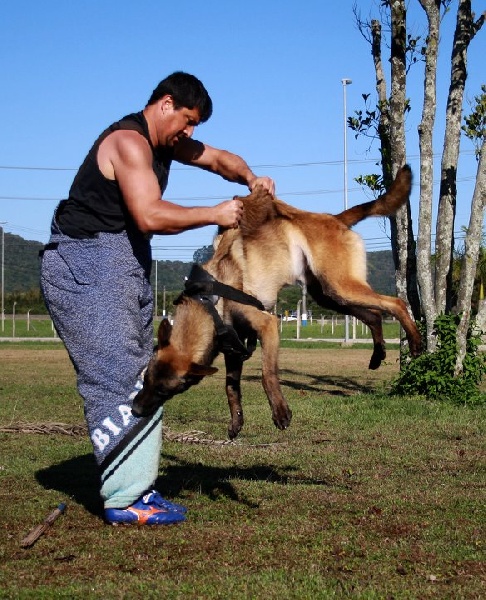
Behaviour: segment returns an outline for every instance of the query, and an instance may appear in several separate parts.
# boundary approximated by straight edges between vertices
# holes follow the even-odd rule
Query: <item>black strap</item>
[[[174,304],[179,304],[185,295],[200,300],[213,319],[215,327],[220,351],[227,355],[238,355],[244,360],[248,359],[253,353],[254,347],[247,347],[239,338],[233,327],[224,323],[215,306],[221,296],[227,299],[253,306],[261,310],[265,310],[264,306],[259,300],[248,294],[231,286],[219,282],[198,264],[194,264],[192,268],[184,290],[174,302]]]
[[[221,318],[215,307],[212,303],[203,300],[203,303],[207,311],[211,314],[215,325],[219,349],[226,355],[239,355],[244,361],[251,357],[252,353],[240,340],[234,328],[225,324]]]
[[[191,296],[201,295],[202,296],[221,296],[227,299],[253,306],[261,310],[265,310],[264,305],[256,298],[238,289],[220,282],[214,278],[198,264],[194,264],[192,268],[188,279],[185,284],[184,294]]]
[[[242,291],[222,283],[216,280],[212,282],[190,281],[190,280],[185,283],[185,294],[191,296],[199,295],[210,296],[219,296],[244,304],[253,306],[261,310],[265,310],[264,305],[256,298]]]

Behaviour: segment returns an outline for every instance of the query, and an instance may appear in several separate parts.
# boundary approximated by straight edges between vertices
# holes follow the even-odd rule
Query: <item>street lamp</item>
[[[4,332],[5,313],[4,312],[4,225],[8,223],[6,222],[0,222],[0,225],[2,225],[2,242],[1,265],[1,314],[2,328],[2,332]]]
[[[343,108],[344,118],[343,125],[344,147],[344,207],[345,211],[348,207],[348,203],[347,162],[347,120],[346,97],[346,91],[347,85],[351,84],[352,80],[348,78],[342,78],[343,92]],[[349,344],[349,315],[345,315],[345,344]]]
[[[154,313],[154,320],[158,319],[157,318],[158,310],[158,262],[159,261],[155,260],[155,292]]]

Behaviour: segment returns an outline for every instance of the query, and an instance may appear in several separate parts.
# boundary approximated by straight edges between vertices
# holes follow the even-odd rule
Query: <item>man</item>
[[[184,520],[186,509],[163,498],[151,488],[158,474],[162,437],[162,406],[150,417],[136,418],[131,411],[132,400],[143,384],[142,375],[153,351],[153,297],[149,281],[151,260],[150,234],[173,234],[208,225],[237,228],[242,212],[242,202],[236,199],[225,201],[213,207],[182,207],[162,199],[172,160],[211,171],[230,181],[247,185],[250,190],[259,185],[274,193],[274,183],[269,177],[257,177],[242,158],[226,151],[213,148],[191,138],[196,126],[211,116],[212,102],[202,83],[192,75],[176,71],[157,86],[143,111],[129,115],[105,130],[94,144],[74,179],[68,198],[60,203],[53,217],[50,240],[43,253],[41,268],[41,285],[46,303],[56,328],[68,351],[76,371],[78,389],[85,402],[85,414],[100,474],[105,520],[110,523],[168,524]]]

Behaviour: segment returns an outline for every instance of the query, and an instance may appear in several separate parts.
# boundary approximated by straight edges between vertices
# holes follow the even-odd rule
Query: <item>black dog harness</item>
[[[200,301],[213,319],[215,326],[219,349],[224,354],[237,354],[244,360],[248,359],[252,354],[254,348],[247,347],[239,338],[233,327],[224,323],[215,307],[220,297],[244,304],[253,306],[263,311],[265,307],[258,299],[242,291],[218,281],[199,265],[194,263],[185,286],[184,290],[174,302],[175,305],[179,304],[184,296],[190,297]]]

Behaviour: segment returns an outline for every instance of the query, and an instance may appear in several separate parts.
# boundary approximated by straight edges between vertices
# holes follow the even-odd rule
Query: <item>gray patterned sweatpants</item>
[[[78,390],[84,401],[85,415],[96,459],[100,468],[101,494],[106,508],[123,508],[131,504],[153,485],[158,472],[162,439],[162,408],[149,418],[137,418],[131,414],[132,398],[142,385],[142,373],[153,351],[153,297],[149,279],[151,260],[150,242],[140,237],[132,239],[124,232],[115,234],[101,233],[91,239],[74,239],[62,234],[54,224],[50,241],[43,254],[41,266],[41,288],[54,325],[68,352],[76,372]]]

